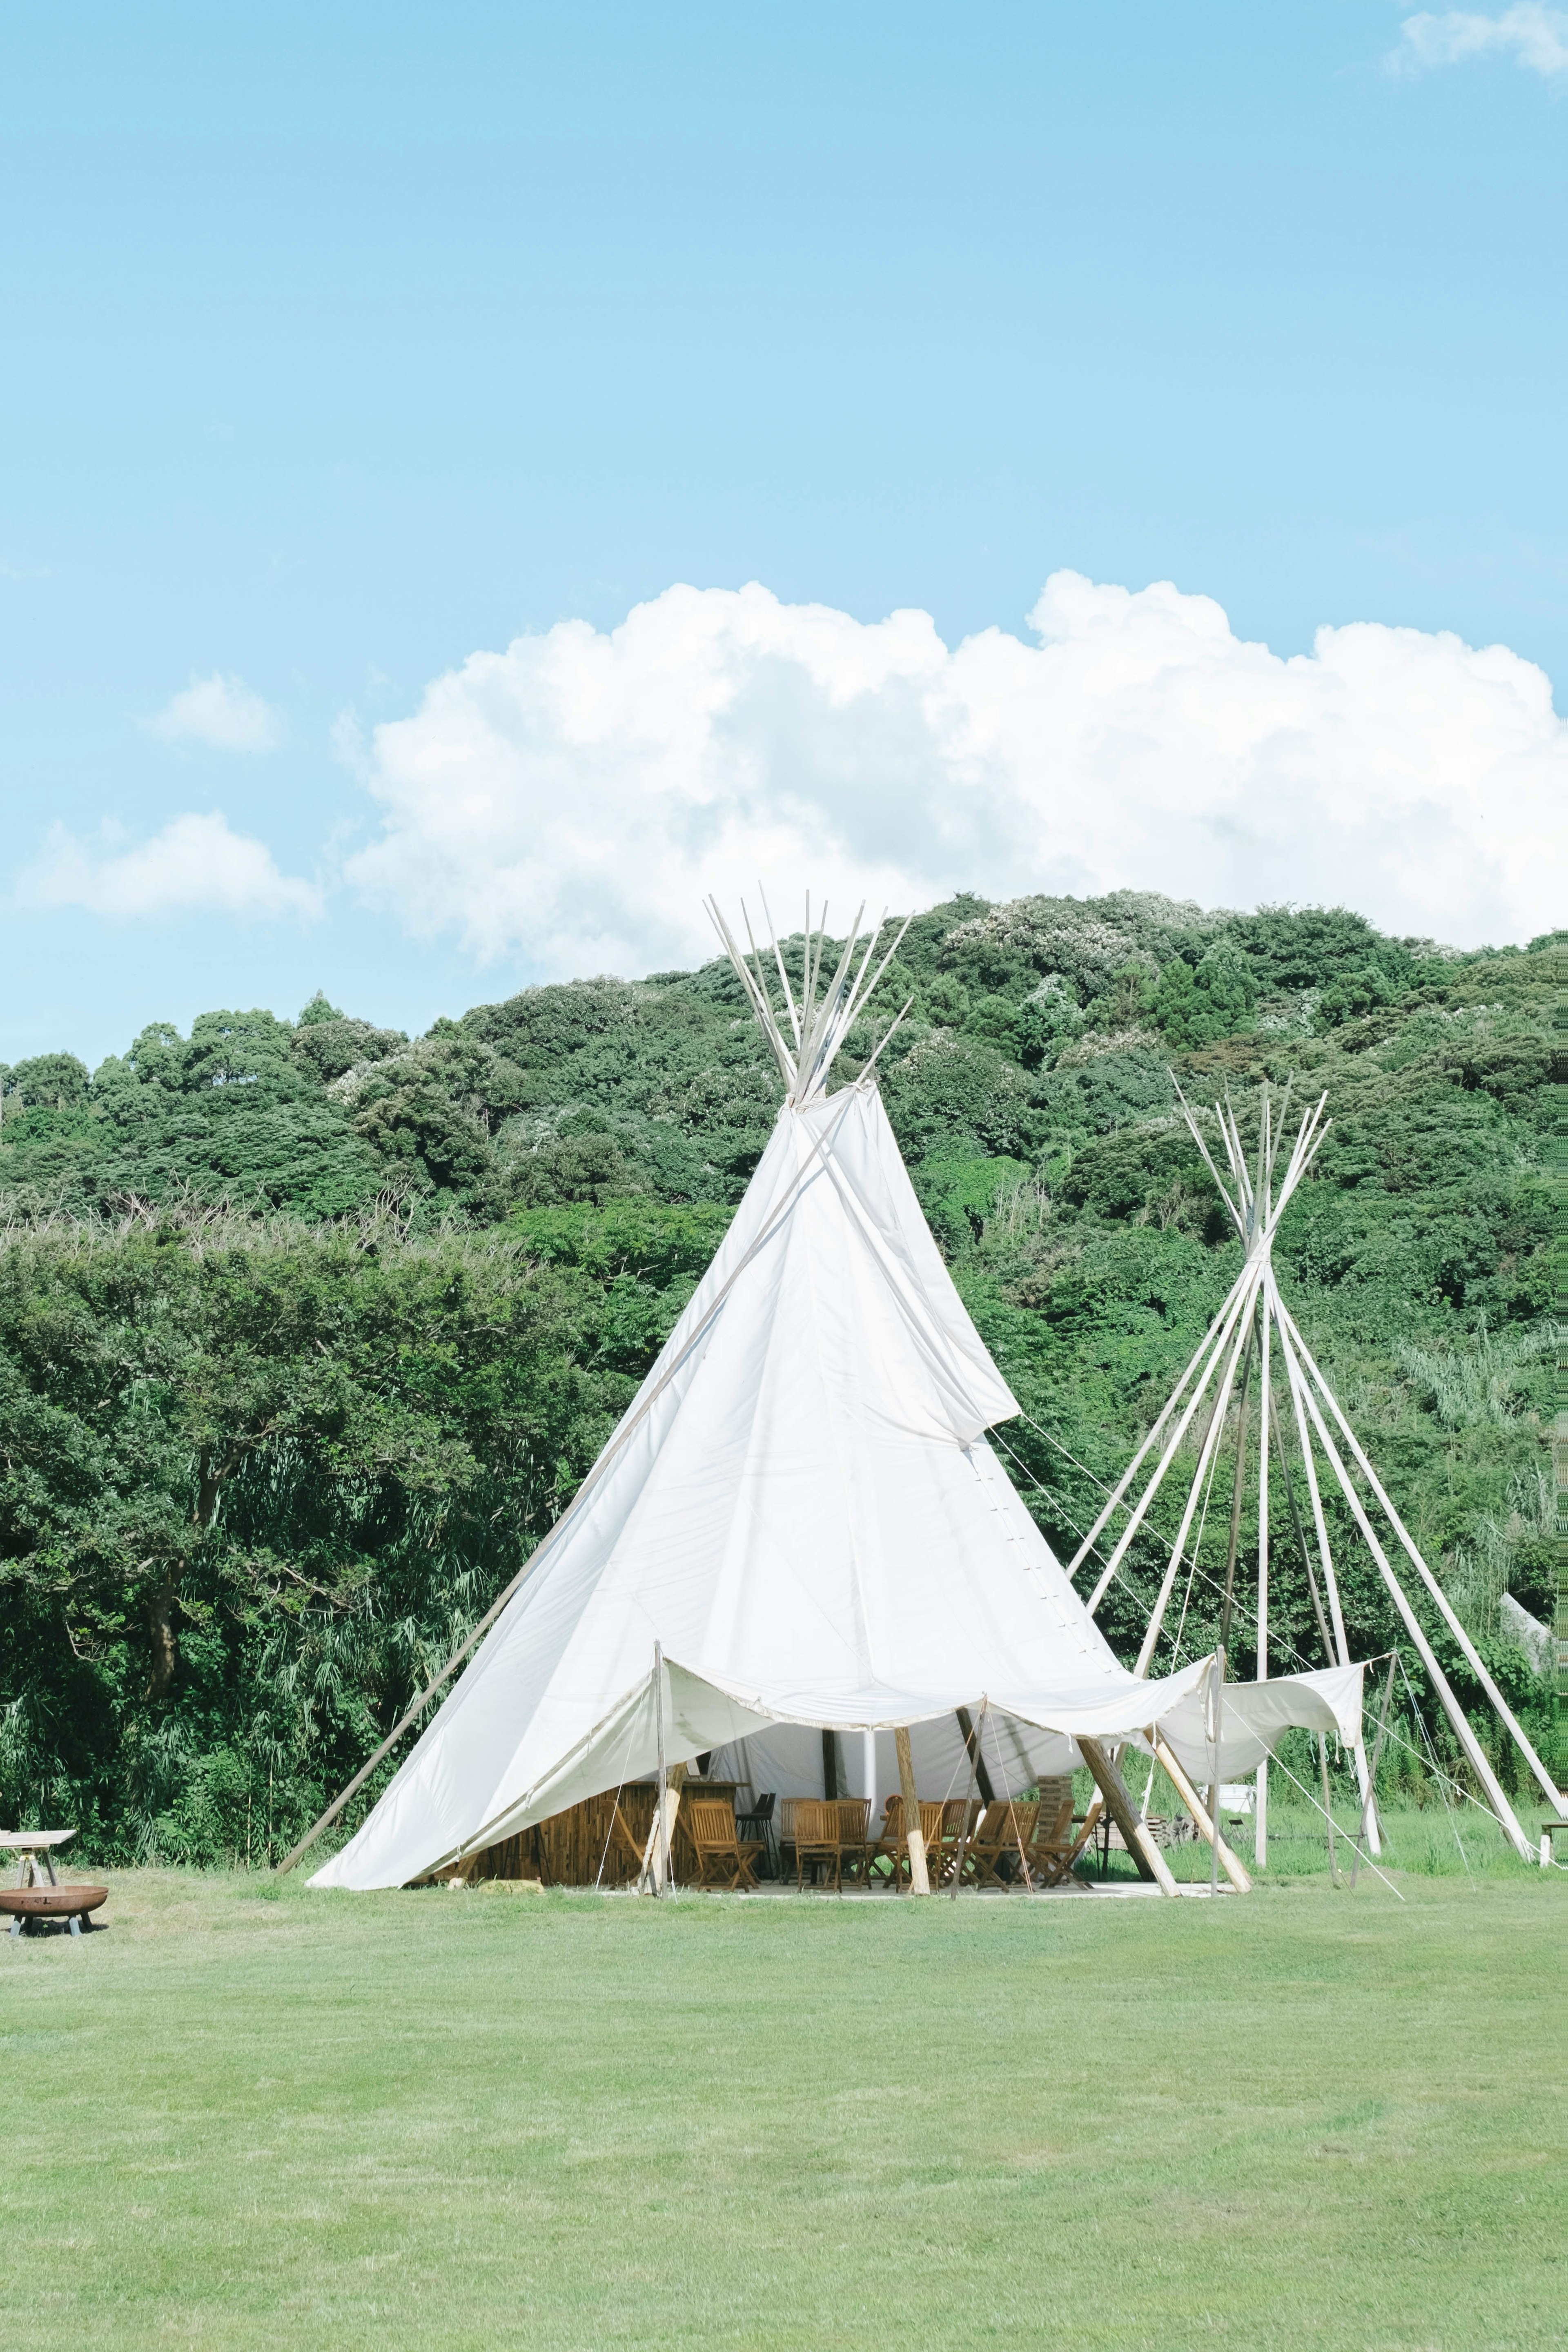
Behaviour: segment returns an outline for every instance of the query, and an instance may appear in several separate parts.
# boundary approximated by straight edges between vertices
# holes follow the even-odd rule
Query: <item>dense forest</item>
[[[276,1855],[357,1765],[547,1529],[603,1443],[722,1234],[776,1116],[779,1083],[726,963],[530,989],[410,1038],[316,998],[292,1021],[257,1010],[150,1027],[93,1073],[65,1051],[0,1070],[0,1814],[76,1822],[100,1860]],[[1561,1769],[1552,1687],[1518,1614],[1550,1622],[1557,1604],[1550,1450],[1551,1055],[1562,942],[1467,954],[1384,935],[1344,910],[1218,912],[1128,891],[1100,899],[960,898],[916,918],[840,1070],[852,1076],[900,1005],[911,1009],[877,1066],[886,1104],[933,1231],[1027,1418],[1002,1431],[1006,1459],[1051,1541],[1068,1553],[1228,1287],[1238,1252],[1173,1098],[1230,1097],[1246,1126],[1260,1080],[1329,1097],[1332,1131],[1288,1217],[1277,1255],[1303,1328],[1496,1674]],[[1336,1528],[1354,1647],[1386,1651],[1396,1630],[1347,1521]],[[1280,1554],[1275,1622],[1303,1664],[1323,1662],[1304,1580]],[[1199,1584],[1181,1633],[1183,1657],[1212,1645],[1214,1612]],[[1130,1653],[1136,1617],[1129,1598],[1108,1603],[1107,1633]],[[1132,1570],[1151,1590],[1163,1557],[1151,1535]],[[1468,1677],[1447,1638],[1436,1643],[1462,1694]]]

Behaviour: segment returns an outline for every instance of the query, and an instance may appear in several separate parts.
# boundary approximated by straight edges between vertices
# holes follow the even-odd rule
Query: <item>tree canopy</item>
[[[532,988],[409,1037],[315,997],[292,1022],[258,1008],[152,1025],[92,1073],[65,1050],[0,1070],[0,1807],[80,1823],[101,1856],[276,1852],[352,1769],[521,1563],[575,1486],[692,1290],[768,1138],[779,1082],[727,963]],[[1006,1459],[1051,1540],[1068,1552],[1190,1352],[1235,1270],[1235,1244],[1175,1105],[1293,1081],[1298,1100],[1327,1088],[1334,1126],[1277,1251],[1300,1318],[1489,1657],[1548,1739],[1552,1696],[1506,1638],[1503,1591],[1542,1618],[1556,1604],[1547,1463],[1552,1030],[1558,946],[1463,954],[1384,935],[1343,908],[1218,913],[1146,892],[1098,898],[954,899],[917,917],[839,1067],[852,1076],[906,1000],[910,1013],[877,1065],[886,1102],[931,1227],[1026,1416],[1000,1433]],[[1358,1647],[1385,1648],[1394,1628],[1345,1528],[1346,1599]],[[1275,1606],[1282,1639],[1318,1664],[1309,1598],[1281,1568]],[[1125,1649],[1158,1549],[1143,1548],[1104,1621]],[[1213,1612],[1194,1586],[1185,1651],[1203,1643]]]

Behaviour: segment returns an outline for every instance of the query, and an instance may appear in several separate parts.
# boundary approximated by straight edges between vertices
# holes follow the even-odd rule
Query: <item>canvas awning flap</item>
[[[1216,1710],[1206,1685],[1184,1696],[1160,1720],[1160,1729],[1185,1771],[1194,1782],[1238,1779],[1256,1769],[1289,1727],[1297,1727],[1334,1736],[1348,1748],[1361,1737],[1363,1668],[1358,1664],[1256,1682],[1226,1684]],[[1219,1733],[1217,1769],[1213,1735],[1216,1716]]]

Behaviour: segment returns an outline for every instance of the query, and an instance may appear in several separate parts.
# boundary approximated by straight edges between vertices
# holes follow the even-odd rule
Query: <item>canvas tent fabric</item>
[[[1352,1743],[1360,1720],[1362,1670],[1355,1665],[1278,1684],[1225,1685],[1219,1726],[1226,1774],[1250,1772],[1273,1748],[1281,1731],[1316,1709],[1310,1727]],[[817,1728],[773,1724],[712,1753],[709,1769],[712,1776],[733,1780],[757,1795],[771,1790],[780,1798],[823,1796],[825,1781],[821,1733]],[[1076,1742],[1063,1734],[1029,1724],[992,1704],[980,1734],[987,1776],[995,1793],[1021,1796],[1040,1780],[1077,1769],[1082,1759]],[[918,1786],[930,1796],[963,1795],[969,1785],[970,1753],[955,1713],[942,1713],[912,1726],[911,1747]],[[892,1731],[871,1733],[873,1758],[868,1773],[864,1738],[850,1731],[836,1739],[837,1794],[870,1798],[878,1810],[901,1785]],[[1160,1730],[1191,1780],[1204,1785],[1214,1778],[1209,1695],[1201,1685],[1162,1715]],[[1142,1753],[1150,1746],[1141,1730],[1132,1743]],[[971,1729],[978,1712],[970,1706]]]
[[[583,1489],[366,1822],[311,1883],[360,1889],[406,1884],[655,1767],[661,1710],[668,1761],[684,1761],[781,1723],[856,1730],[929,1721],[983,1702],[1044,1733],[1124,1739],[1201,1700],[1205,1660],[1157,1682],[1134,1677],[1113,1656],[984,1436],[1018,1409],[966,1312],[926,1225],[874,1084],[786,1103],[733,1223],[684,1315]],[[1269,1683],[1269,1706],[1300,1724],[1346,1730],[1352,1698],[1310,1675]],[[1224,1771],[1236,1772],[1248,1730],[1247,1685],[1226,1690]]]

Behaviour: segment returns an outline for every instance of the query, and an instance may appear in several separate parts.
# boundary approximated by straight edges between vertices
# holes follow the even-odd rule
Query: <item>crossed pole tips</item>
[[[822,976],[828,945],[826,900],[814,928],[809,892],[806,897],[802,974],[796,994],[761,885],[758,890],[768,934],[768,950],[783,999],[777,1001],[743,901],[741,915],[748,946],[743,951],[714,898],[705,901],[705,908],[774,1055],[791,1102],[797,1109],[824,1092],[835,1060],[854,1024],[871,1000],[898,951],[911,918],[906,917],[873,970],[873,953],[889,920],[885,914],[868,934],[862,931],[865,904],[860,906],[826,986]],[[913,1003],[911,996],[894,1017],[858,1075],[865,1079]],[[863,937],[866,942],[857,968],[856,952]]]
[[[1099,1609],[1196,1423],[1201,1429],[1197,1459],[1137,1659],[1136,1672],[1149,1673],[1184,1561],[1190,1589],[1214,1475],[1235,1406],[1235,1464],[1222,1609],[1221,1670],[1229,1642],[1244,1498],[1250,1468],[1256,1505],[1257,1679],[1267,1679],[1269,1664],[1270,1462],[1279,1475],[1329,1663],[1350,1664],[1341,1592],[1324,1506],[1323,1469],[1343,1500],[1490,1808],[1523,1860],[1538,1858],[1487,1753],[1452,1689],[1391,1556],[1400,1551],[1447,1628],[1500,1722],[1555,1811],[1562,1800],[1549,1773],[1390,1499],[1279,1292],[1271,1251],[1283,1215],[1330,1130],[1325,1095],[1300,1113],[1295,1139],[1280,1170],[1291,1088],[1276,1102],[1267,1084],[1260,1092],[1256,1148],[1249,1155],[1229,1099],[1212,1106],[1226,1172],[1222,1174],[1202,1125],[1177,1085],[1183,1114],[1243,1246],[1243,1265],[1204,1339],[1068,1565],[1074,1577],[1120,1513],[1126,1513],[1087,1601],[1091,1614]],[[1364,1745],[1358,1741],[1353,1757],[1372,1853],[1380,1854],[1381,1843]],[[1309,1504],[1311,1540],[1302,1526],[1276,1387],[1282,1387]],[[1255,1825],[1258,1861],[1267,1857],[1267,1766],[1259,1769]],[[1255,1364],[1258,1387],[1255,1455],[1249,1453],[1249,1402]]]

